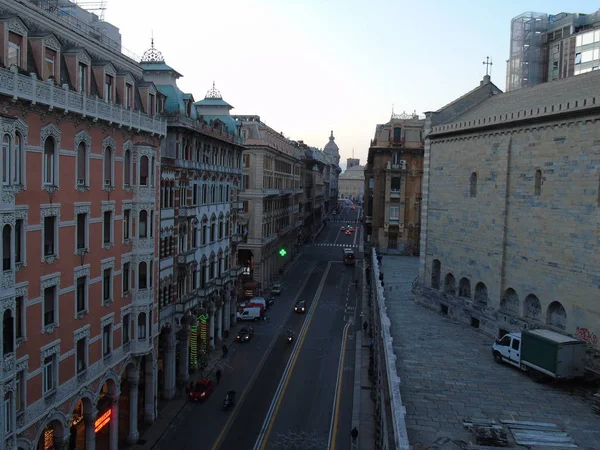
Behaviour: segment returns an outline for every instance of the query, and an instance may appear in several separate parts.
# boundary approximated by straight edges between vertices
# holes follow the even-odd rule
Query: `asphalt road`
[[[355,314],[356,292],[351,283],[360,268],[360,262],[353,268],[342,265],[342,248],[355,245],[356,257],[362,257],[358,253],[359,231],[358,216],[360,209],[352,210],[349,206],[331,219],[351,223],[357,230],[349,237],[340,230],[342,223],[329,222],[313,245],[305,246],[292,270],[288,271],[282,280],[283,292],[268,312],[269,322],[254,324],[255,338],[247,344],[235,344],[230,351],[220,384],[210,398],[203,404],[188,404],[156,448],[244,450],[263,449],[346,449],[350,447],[350,437],[354,368],[354,334],[360,323],[345,327]],[[236,407],[227,412],[220,410],[227,388],[238,392]],[[306,300],[307,313],[302,314],[293,313],[293,306],[296,299]],[[296,338],[293,344],[288,344],[281,332],[283,326],[294,331]],[[327,446],[331,435],[334,444]],[[339,354],[345,348],[342,362]]]

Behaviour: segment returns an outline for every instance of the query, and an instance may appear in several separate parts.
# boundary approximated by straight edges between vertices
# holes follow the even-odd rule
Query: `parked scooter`
[[[235,404],[235,397],[236,391],[232,390],[228,390],[225,397],[223,404],[223,410],[227,410],[234,406]]]

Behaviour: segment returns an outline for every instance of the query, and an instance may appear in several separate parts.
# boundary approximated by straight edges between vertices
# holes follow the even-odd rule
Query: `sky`
[[[527,11],[552,13],[567,12],[593,13],[600,5],[590,0],[485,1],[447,0],[443,1],[373,0],[200,0],[107,0],[105,20],[120,28],[123,47],[140,56],[149,48],[152,35],[166,62],[184,76],[177,81],[182,91],[192,93],[197,102],[203,98],[214,82],[225,100],[236,108],[231,113],[259,115],[264,123],[294,140],[302,140],[309,145],[322,148],[333,130],[343,163],[354,154],[364,164],[376,124],[388,122],[393,108],[396,113],[422,113],[438,109],[477,86],[485,73],[484,61],[488,55],[493,62],[491,80],[504,91],[511,18]]]

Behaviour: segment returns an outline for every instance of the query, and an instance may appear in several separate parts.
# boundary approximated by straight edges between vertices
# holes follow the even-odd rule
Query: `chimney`
[[[482,85],[487,84],[491,83],[491,79],[490,75],[485,75],[480,83],[480,86],[484,86]]]

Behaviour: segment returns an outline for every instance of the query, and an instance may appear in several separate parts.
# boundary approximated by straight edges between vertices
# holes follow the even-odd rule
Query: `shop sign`
[[[95,424],[95,434],[99,431],[106,425],[110,422],[112,410],[110,409],[109,409],[99,417],[96,419]]]
[[[208,352],[209,348],[207,322],[209,317],[208,314],[203,314],[198,317],[198,318],[200,325],[200,336],[202,343],[204,352]]]

